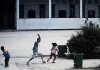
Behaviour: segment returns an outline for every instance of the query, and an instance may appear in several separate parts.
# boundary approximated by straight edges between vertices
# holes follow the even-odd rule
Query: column
[[[19,0],[16,0],[16,17],[19,18]]]
[[[82,1],[84,0],[80,0],[80,18],[82,18],[83,12],[82,14],[83,10],[83,2]]]
[[[16,24],[15,25],[17,30],[18,30],[18,26],[17,25],[19,22],[19,0],[16,0]]]
[[[49,18],[51,18],[51,13],[52,9],[50,8],[52,8],[52,4],[51,1],[53,0],[49,0]]]

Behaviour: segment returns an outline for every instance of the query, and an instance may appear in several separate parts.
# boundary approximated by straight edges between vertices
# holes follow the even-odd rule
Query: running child
[[[49,61],[52,57],[53,55],[54,57],[53,62],[51,63],[55,63],[56,58],[56,54],[58,50],[59,51],[56,43],[52,43],[53,47],[52,46],[50,57],[47,61],[48,63]]]
[[[27,63],[28,66],[29,64],[29,62],[33,59],[37,57],[41,57],[42,61],[42,63],[46,63],[45,62],[43,59],[43,55],[40,53],[38,53],[38,48],[39,44],[41,41],[40,35],[38,34],[37,34],[38,36],[37,40],[34,44],[34,46],[32,50],[33,50],[33,55],[29,60]]]

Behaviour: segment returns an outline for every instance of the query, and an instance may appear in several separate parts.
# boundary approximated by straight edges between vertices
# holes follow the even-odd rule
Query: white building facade
[[[31,30],[38,29],[79,29],[81,25],[85,23],[86,18],[88,18],[88,20],[93,22],[94,23],[99,24],[100,22],[99,17],[100,19],[100,0],[16,0],[16,19],[15,17],[16,24],[15,22],[16,26],[16,29],[19,30],[29,30],[33,29]]]

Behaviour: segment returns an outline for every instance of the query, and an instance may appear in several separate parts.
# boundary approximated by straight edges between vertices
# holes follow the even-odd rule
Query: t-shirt
[[[5,57],[10,57],[10,53],[6,50],[5,51],[3,54]]]
[[[34,52],[38,52],[38,45],[37,40],[34,44],[33,50]]]
[[[57,45],[56,47],[52,47],[51,52],[51,53],[56,54],[57,51],[59,51]]]

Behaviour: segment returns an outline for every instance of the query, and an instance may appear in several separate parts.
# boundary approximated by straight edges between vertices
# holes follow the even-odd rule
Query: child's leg
[[[48,58],[47,62],[50,62],[48,61],[52,58],[52,54],[51,53],[49,60]]]
[[[54,55],[54,58],[52,63],[56,63],[54,62],[56,59],[56,55]]]
[[[43,64],[44,63],[46,62],[43,60],[43,55],[40,53],[37,55],[40,56],[42,60]]]
[[[43,55],[41,54],[38,55],[41,57],[43,63],[44,59],[43,61]]]
[[[9,65],[9,57],[5,57],[5,67],[8,67]]]
[[[5,67],[7,67],[8,66],[8,62],[6,60],[5,62]]]
[[[34,60],[33,56],[32,59],[31,57],[27,63],[26,61],[27,65],[29,65],[29,63],[33,58]]]
[[[27,63],[26,61],[27,65],[29,65],[29,62],[33,59],[35,58],[36,54],[33,50],[33,54],[32,56],[29,60]]]
[[[29,62],[33,59],[35,58],[33,56],[32,59],[31,57],[27,63],[28,66],[29,64]]]

